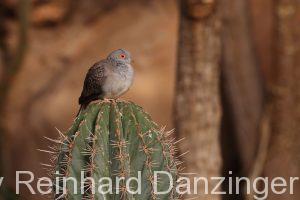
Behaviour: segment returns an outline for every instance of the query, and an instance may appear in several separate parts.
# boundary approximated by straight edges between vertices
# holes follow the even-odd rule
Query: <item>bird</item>
[[[131,64],[132,63],[131,54],[127,50],[123,49],[118,49],[113,51],[104,59],[97,62],[90,67],[85,77],[82,91],[78,101],[80,108],[77,114],[77,117],[81,110],[86,108],[90,102],[97,100],[104,99],[116,99],[129,90],[133,82],[134,74],[134,70]]]

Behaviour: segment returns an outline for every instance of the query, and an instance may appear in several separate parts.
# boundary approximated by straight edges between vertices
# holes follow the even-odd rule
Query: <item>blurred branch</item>
[[[270,92],[269,96],[271,109],[270,114],[270,121],[271,137],[265,166],[264,167],[264,176],[271,178],[276,177],[281,177],[287,180],[291,177],[300,177],[300,152],[299,154],[300,138],[300,90],[300,47],[300,30],[299,26],[300,14],[300,0],[279,0],[275,1],[274,12],[276,26],[273,33],[273,51],[274,55],[272,69],[268,72],[271,73],[271,78],[268,84]],[[300,200],[300,182],[298,181],[293,184],[293,194],[285,193],[280,195],[280,199]],[[277,194],[271,193],[268,197],[269,200],[273,200],[278,199]]]
[[[251,33],[252,27],[249,8],[248,1],[234,0],[229,1],[225,0],[221,0],[223,14],[222,45],[222,80],[221,85],[223,112],[222,141],[224,165],[223,170],[224,176],[228,178],[228,171],[232,171],[234,177],[248,177],[253,179],[262,174],[268,148],[269,136],[268,126],[266,116],[262,116],[264,112],[264,86],[261,65],[258,61]],[[227,192],[225,199],[244,199],[243,195],[238,195],[235,190],[231,196],[228,192],[228,187],[223,187]],[[226,182],[227,186],[230,183]]]
[[[271,132],[270,131],[270,123],[271,105],[266,105],[265,109],[262,115],[262,117],[260,121],[259,130],[260,139],[257,152],[257,155],[253,163],[252,168],[249,175],[250,182],[253,183],[257,177],[258,177],[262,176],[263,172],[265,166],[268,153],[268,149],[270,141]],[[250,194],[246,196],[246,200],[252,200],[256,199],[254,197],[255,193],[253,189],[251,187]],[[245,193],[246,192],[246,188],[244,188]]]
[[[8,33],[6,32],[8,32],[6,28],[6,12],[5,12],[7,8],[6,7],[3,2],[0,2],[0,42],[1,58],[3,67],[5,66],[9,66],[9,65],[11,58],[10,52],[6,42],[6,38]]]
[[[231,118],[231,130],[226,131],[234,136],[237,141],[237,147],[236,151],[239,152],[239,157],[241,161],[243,175],[249,175],[254,160],[255,160],[258,144],[260,137],[258,133],[258,129],[262,113],[264,98],[262,75],[253,46],[253,40],[251,36],[251,29],[249,13],[247,1],[235,0],[228,1],[226,0],[222,0],[223,20],[222,43],[223,43],[222,60],[222,88],[224,99],[223,106],[229,111],[224,113],[224,118]]]
[[[178,138],[186,138],[186,140],[179,145],[182,153],[187,151],[191,152],[183,158],[186,165],[186,172],[191,172],[196,173],[204,177],[209,177],[220,176],[221,166],[222,166],[219,133],[220,129],[221,113],[219,89],[220,68],[219,64],[221,48],[220,37],[220,26],[221,26],[219,9],[211,9],[219,6],[217,1],[196,0],[190,1],[181,0],[181,6],[180,29],[179,35],[177,77],[176,84],[175,113],[175,128]],[[188,198],[218,200],[222,196],[214,195],[206,195],[202,194],[188,196]],[[209,187],[212,187],[213,183],[209,181]]]
[[[30,2],[27,0],[20,0],[19,3],[18,15],[19,21],[19,36],[17,45],[15,53],[12,53],[7,43],[7,30],[5,26],[6,25],[5,20],[5,16],[1,16],[1,20],[2,24],[0,32],[0,46],[2,53],[3,70],[2,75],[0,82],[0,113],[1,113],[5,103],[7,94],[13,82],[15,77],[19,71],[22,65],[24,58],[27,46],[27,34],[29,25],[28,18],[29,8]],[[0,7],[3,8],[3,6]]]
[[[19,32],[19,36],[17,45],[16,52],[13,53],[7,42],[8,31],[6,25],[5,7],[3,3],[0,3],[0,48],[2,56],[2,76],[0,80],[0,115],[4,116],[4,109],[6,106],[7,97],[10,90],[13,84],[14,80],[20,69],[25,56],[27,45],[27,35],[29,23],[28,19],[30,0],[19,0],[18,14]],[[10,188],[5,187],[1,189],[1,195],[5,199],[16,199],[14,193],[12,193]],[[3,117],[0,120],[0,131],[1,133],[0,137],[0,146],[4,146],[1,143],[3,143],[3,139],[6,135],[6,131],[3,122]],[[3,153],[1,150],[0,155],[0,176],[3,176],[3,162],[2,157]]]

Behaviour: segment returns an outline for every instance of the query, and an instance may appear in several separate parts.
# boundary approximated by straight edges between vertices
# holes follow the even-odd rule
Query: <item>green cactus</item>
[[[92,103],[78,115],[73,124],[66,134],[61,134],[61,140],[56,140],[59,144],[58,149],[58,154],[55,160],[54,179],[60,181],[55,184],[60,186],[59,194],[54,195],[56,199],[84,199],[145,200],[159,199],[164,200],[178,199],[176,192],[175,187],[167,194],[155,194],[154,187],[159,191],[163,191],[168,189],[170,185],[169,179],[167,175],[161,173],[158,179],[158,183],[154,182],[154,171],[164,171],[170,173],[173,179],[175,186],[178,174],[177,165],[178,163],[175,158],[175,149],[170,139],[168,139],[172,132],[166,132],[153,122],[148,114],[144,112],[142,108],[131,102],[111,100],[103,100]],[[63,186],[62,177],[73,177],[80,182],[82,170],[85,178],[89,177],[95,179],[95,184],[90,179],[86,179],[83,184],[84,194],[74,194],[74,185],[72,181],[67,181],[65,195],[63,192]],[[133,194],[125,189],[126,181],[133,177],[137,177],[140,172],[141,182],[141,194]],[[101,194],[98,190],[101,184],[108,184],[108,179],[100,183],[97,181],[104,177],[111,177],[113,189],[112,194]],[[130,191],[135,191],[138,183],[134,180],[130,186]],[[116,177],[124,177],[117,186]],[[80,185],[75,185],[75,188],[80,192]],[[119,188],[119,195],[115,190]],[[107,191],[109,187],[105,188],[101,188]],[[92,191],[93,185],[96,192]]]

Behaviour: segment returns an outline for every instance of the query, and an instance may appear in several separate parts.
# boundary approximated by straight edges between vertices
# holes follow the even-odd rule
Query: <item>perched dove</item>
[[[89,69],[85,77],[83,89],[81,95],[79,99],[79,103],[81,107],[79,111],[83,108],[83,109],[92,101],[100,99],[109,98],[117,98],[123,94],[129,89],[132,84],[134,75],[134,71],[131,65],[131,56],[129,52],[123,49],[119,49],[110,53],[107,58],[96,63]]]

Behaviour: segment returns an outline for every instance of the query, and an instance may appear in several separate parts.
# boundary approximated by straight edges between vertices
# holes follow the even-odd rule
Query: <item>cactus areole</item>
[[[168,137],[171,133],[159,128],[157,124],[152,121],[151,118],[142,108],[131,102],[115,100],[102,100],[97,102],[93,102],[84,110],[80,113],[69,130],[61,136],[61,140],[59,140],[58,153],[55,160],[54,178],[59,181],[54,182],[54,187],[59,188],[59,192],[54,193],[54,199],[83,199],[132,200],[146,200],[159,199],[163,200],[178,199],[175,188],[177,176],[177,172],[175,156],[175,150]],[[77,184],[71,180],[78,180]]]

